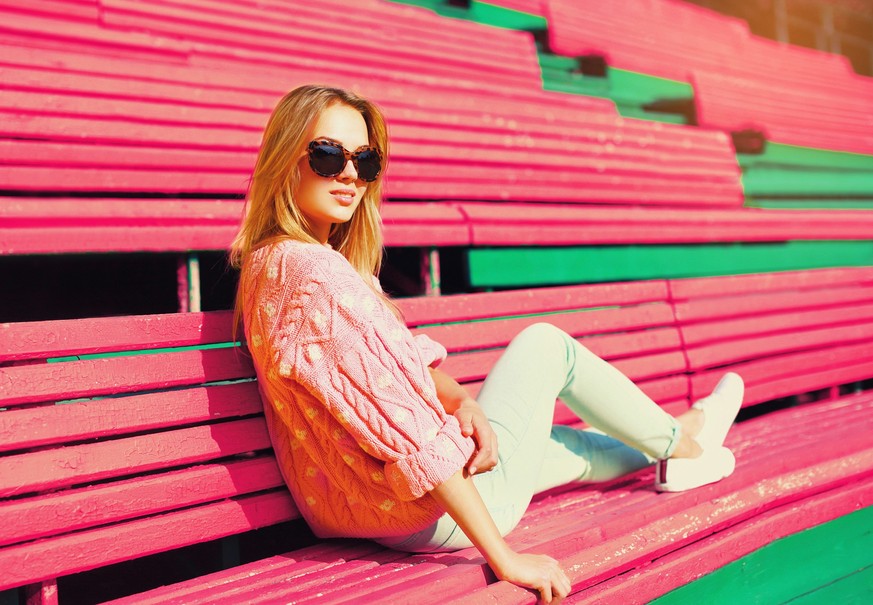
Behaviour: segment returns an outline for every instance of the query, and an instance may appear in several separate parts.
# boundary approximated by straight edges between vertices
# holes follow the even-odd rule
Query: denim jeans
[[[474,482],[501,533],[505,535],[517,525],[535,493],[572,482],[606,481],[640,469],[672,454],[680,438],[680,426],[675,418],[666,413],[617,369],[591,352],[568,334],[548,323],[537,323],[522,330],[511,342],[488,375],[477,399],[498,437],[498,464],[492,471],[474,476]],[[473,545],[449,515],[445,514],[430,527],[410,535],[377,540],[383,545],[400,550],[415,552],[451,551]],[[552,423],[555,399],[559,398],[578,416],[594,429],[579,430]]]

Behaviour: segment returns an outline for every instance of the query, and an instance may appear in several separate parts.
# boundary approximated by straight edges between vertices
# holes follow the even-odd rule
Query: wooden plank
[[[734,341],[747,338],[789,332],[796,332],[827,327],[838,328],[842,326],[853,325],[859,326],[873,323],[873,303],[847,304],[834,308],[803,310],[790,310],[767,313],[758,313],[741,317],[687,324],[680,326],[684,341],[690,349],[720,341]]]
[[[257,582],[262,575],[277,573],[286,578],[293,578],[327,566],[334,567],[343,565],[346,561],[368,556],[381,551],[381,547],[372,542],[333,540],[236,567],[220,571],[187,581],[158,588],[148,592],[107,602],[105,605],[157,605],[182,599],[190,605],[209,600],[211,594],[227,587],[233,590],[232,585],[238,581],[244,586],[250,586]]]
[[[47,364],[0,368],[0,402],[3,406],[53,401],[201,384],[205,382],[249,378],[255,375],[250,360],[234,349],[209,350],[154,354],[142,356],[92,359],[54,364]]]
[[[813,329],[769,335],[749,337],[698,346],[691,346],[687,350],[690,368],[695,370],[742,361],[754,358],[780,354],[842,343],[856,343],[873,338],[873,323],[860,323],[855,325],[847,325]]]
[[[459,323],[414,330],[427,334],[445,346],[449,352],[506,346],[510,340],[525,328],[536,323],[548,323],[559,328],[572,336],[599,335],[620,332],[649,331],[673,324],[672,312],[666,304],[655,303],[641,306],[559,313],[467,323]],[[669,328],[670,334],[676,334],[675,346],[679,345],[676,329]]]
[[[832,286],[816,290],[782,291],[778,292],[707,298],[677,302],[674,305],[677,321],[682,324],[758,314],[783,313],[797,309],[831,309],[835,314],[839,314],[841,306],[873,301],[873,286],[864,285]]]
[[[57,448],[0,457],[0,496],[19,496],[35,492],[127,476],[148,471],[176,466],[197,464],[217,458],[270,448],[271,445],[264,418],[252,418],[92,443]]]
[[[701,397],[709,393],[723,373],[729,369],[738,373],[742,376],[747,389],[759,386],[764,392],[771,383],[785,379],[801,379],[813,372],[828,373],[835,369],[864,364],[865,360],[873,358],[873,343],[863,342],[855,345],[831,346],[825,348],[771,356],[739,363],[728,367],[720,367],[710,370],[696,372],[690,377],[692,396]]]
[[[189,545],[203,542],[287,521],[296,515],[286,493],[268,493],[234,500],[229,500],[80,533],[69,534],[54,539],[31,542],[0,550],[0,564],[5,570],[0,579],[0,591],[43,579],[58,577]]]
[[[188,507],[274,488],[278,488],[291,500],[280,473],[273,453],[258,458],[192,466],[180,470],[80,488],[75,488],[52,494],[41,494],[28,498],[8,500],[0,503],[0,511],[6,519],[15,519],[14,523],[6,527],[0,538],[0,545],[4,546],[103,525],[115,524],[126,520]]]
[[[642,282],[596,284],[511,290],[507,291],[469,294],[444,295],[439,297],[422,297],[398,300],[409,326],[472,320],[503,316],[554,312],[599,307],[639,304],[667,300],[666,283],[658,279]]]
[[[836,286],[848,286],[873,283],[873,267],[849,267],[776,272],[729,276],[668,280],[673,299],[677,301],[712,296],[723,296],[745,294],[752,294],[773,290],[798,291]]]
[[[685,358],[679,350],[658,351],[650,354],[641,354],[634,357],[624,357],[611,360],[595,342],[587,342],[583,343],[597,355],[605,358],[634,382],[684,372],[687,368]],[[450,374],[461,384],[484,379],[503,352],[500,350],[488,350],[449,356],[440,366],[440,369]]]
[[[216,226],[204,225],[132,227],[112,225],[92,228],[75,227],[12,229],[0,228],[0,253],[8,255],[76,253],[147,252],[176,252],[187,253],[193,250],[226,251],[238,230],[238,226]]]
[[[89,318],[0,324],[0,361],[32,359],[113,352],[201,345],[228,342],[231,331],[233,313],[229,311],[217,311],[208,313],[162,314],[123,317]]]
[[[190,45],[180,40],[136,32],[115,32],[89,24],[73,22],[22,14],[11,10],[7,7],[0,7],[0,33],[8,33],[14,35],[23,35],[37,39],[42,38],[64,42],[81,43],[110,52],[117,48],[123,51],[134,51],[170,61],[184,61],[190,50]]]
[[[53,445],[139,432],[152,432],[171,427],[226,419],[263,413],[262,402],[255,382],[242,383],[171,391],[39,407],[7,410],[0,414],[0,452]]]

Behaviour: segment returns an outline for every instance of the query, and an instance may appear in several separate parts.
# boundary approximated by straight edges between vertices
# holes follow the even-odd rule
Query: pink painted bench
[[[0,536],[0,589],[25,586],[35,602],[56,603],[58,577],[287,522],[299,517],[277,471],[248,359],[229,346],[230,313],[216,312],[0,325],[0,511],[8,522]],[[752,518],[767,510],[777,518],[788,505],[814,509],[809,524],[868,503],[873,495],[873,455],[867,434],[873,426],[873,397],[868,392],[827,399],[742,423],[728,440],[741,462],[734,478],[688,494],[656,495],[650,470],[607,485],[558,490],[538,498],[511,540],[518,549],[550,551],[568,567],[580,599],[590,590],[605,590],[609,579],[664,557],[681,557],[714,531],[751,532],[756,539],[724,538],[735,556],[769,539]],[[729,291],[733,310],[765,317],[801,297],[786,293],[785,283],[795,283],[810,305],[837,317],[853,316],[870,289],[869,270],[750,277],[740,287],[721,280],[679,280],[579,286],[402,300],[409,325],[445,343],[451,354],[444,366],[476,394],[483,376],[513,334],[529,323],[550,320],[629,374],[652,397],[671,411],[681,410],[710,377],[692,367],[701,351],[687,325],[707,312],[690,313],[693,304],[709,310],[712,296]],[[473,549],[450,555],[408,556],[359,541],[325,541],[291,552],[128,598],[127,602],[226,602],[349,601],[365,597],[374,602],[421,602],[423,586],[434,602],[468,599],[533,602],[532,594],[494,580]],[[756,368],[748,358],[720,362],[749,373],[750,403],[786,395],[871,379],[873,368],[860,363],[850,372],[835,371],[828,352],[843,350],[841,342],[803,335],[804,347],[818,351],[803,368],[818,380],[765,380],[766,356],[779,356],[775,348],[753,348],[762,357]],[[614,603],[645,582],[643,571],[638,582],[612,585]],[[829,431],[829,448],[809,447],[822,431]],[[763,295],[769,282],[781,283],[781,294]],[[787,533],[800,529],[798,522],[775,522]],[[772,331],[804,328],[777,322]],[[555,420],[573,421],[560,406]],[[829,512],[820,512],[815,502],[826,502]],[[711,356],[723,348],[709,345]]]

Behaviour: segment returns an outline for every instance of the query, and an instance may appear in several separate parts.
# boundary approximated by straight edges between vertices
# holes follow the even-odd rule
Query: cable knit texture
[[[247,296],[243,303],[245,333],[257,372],[269,430],[282,474],[303,517],[319,537],[386,537],[418,531],[433,523],[443,512],[428,492],[462,468],[473,453],[474,442],[462,436],[456,419],[444,412],[427,367],[445,360],[446,349],[425,335],[414,336],[388,309],[341,254],[325,246],[290,240],[253,250],[241,274]]]

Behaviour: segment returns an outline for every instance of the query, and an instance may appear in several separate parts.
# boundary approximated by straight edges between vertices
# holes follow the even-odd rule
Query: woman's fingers
[[[497,438],[484,412],[476,406],[465,406],[458,409],[454,414],[460,424],[462,435],[473,437],[477,445],[476,453],[468,465],[468,471],[471,475],[489,471],[495,467],[498,461]]]
[[[486,472],[492,470],[496,465],[498,461],[497,438],[495,433],[491,430],[490,425],[486,428],[489,434],[483,437],[481,433],[477,434],[477,442],[479,446],[469,466],[470,475],[479,472]]]

